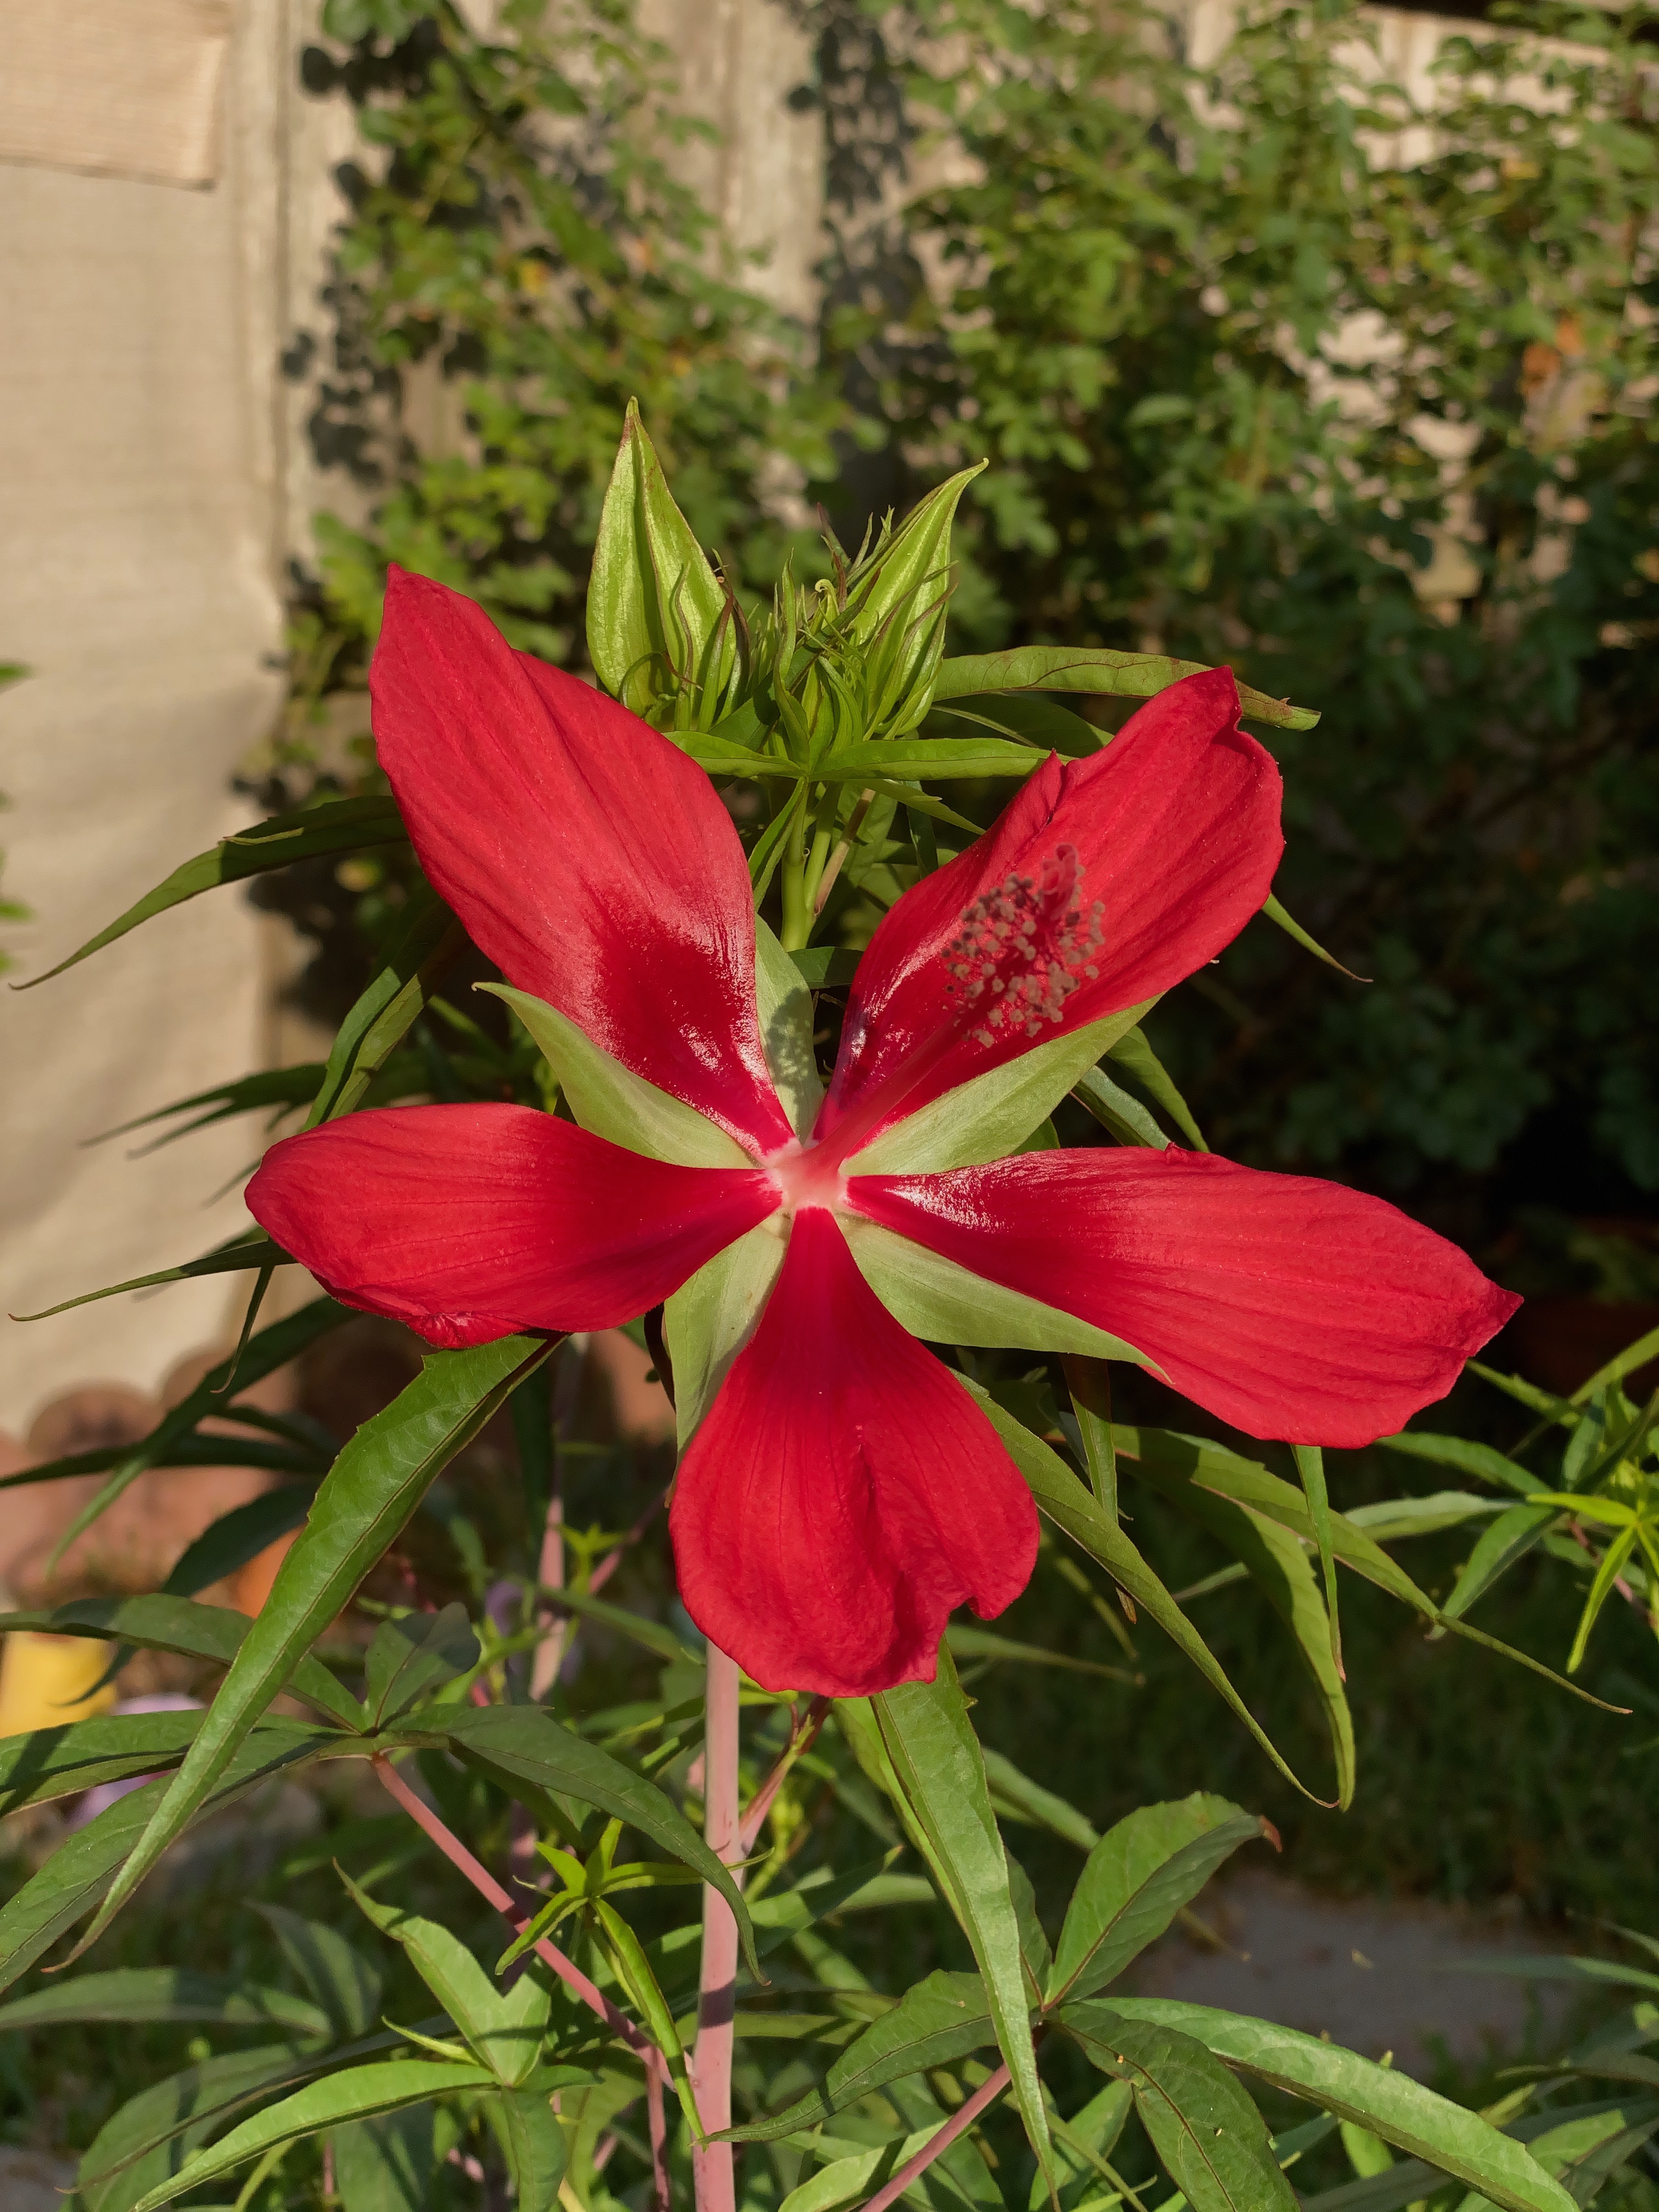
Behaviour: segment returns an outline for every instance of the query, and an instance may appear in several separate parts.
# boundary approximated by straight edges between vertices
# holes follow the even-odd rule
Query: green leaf
[[[162,1650],[230,1667],[252,1626],[240,1612],[161,1593],[142,1596],[80,1599],[46,1612],[0,1616],[0,1628],[29,1628],[47,1633],[96,1638],[144,1649]],[[362,1727],[362,1711],[320,1662],[307,1655],[295,1669],[293,1686],[297,1694],[349,1727]],[[179,1716],[149,1716],[149,1720],[177,1719]],[[201,1715],[187,1717],[198,1726]]]
[[[410,900],[398,930],[382,957],[381,964],[349,1010],[337,1033],[303,1127],[309,1129],[353,1111],[468,945],[465,929],[435,894],[422,887]]]
[[[435,2063],[422,2060],[392,2060],[345,2069],[312,2083],[239,2124],[215,2144],[188,2159],[177,2174],[146,2192],[132,2212],[154,2212],[186,2191],[218,2179],[281,2143],[289,2142],[344,2123],[358,2121],[443,2096],[471,2092],[490,2085],[490,2075],[471,2065]]]
[[[1639,1531],[1633,1524],[1613,1538],[1607,1544],[1598,1564],[1574,1636],[1565,1668],[1570,1674],[1577,1672],[1583,1659],[1591,1632],[1620,1573],[1637,1544]]]
[[[1098,1066],[1086,1070],[1070,1094],[1080,1102],[1095,1119],[1121,1143],[1167,1150],[1170,1142],[1146,1106],[1110,1079]]]
[[[169,1784],[159,1779],[129,1793],[65,1838],[40,1869],[8,1898],[0,1911],[0,1990],[9,1986],[89,1911],[165,1796]],[[246,1741],[219,1778],[217,1789],[196,1808],[198,1814],[217,1810],[269,1777],[356,1744],[355,1740],[297,1722],[276,1720],[265,1723]]]
[[[431,1482],[553,1348],[552,1343],[517,1335],[470,1350],[434,1353],[393,1404],[360,1426],[319,1489],[307,1526],[283,1561],[263,1610],[248,1629],[201,1731],[80,1948],[94,1940],[204,1801],[266,1706],[289,1680],[313,1639],[338,1613],[364,1574],[405,1523]]]
[[[1033,1047],[1015,1059],[969,1079],[892,1125],[846,1164],[851,1175],[930,1173],[1000,1159],[1016,1150],[1093,1065],[1148,1010],[1150,1000]]]
[[[933,2140],[941,2124],[937,2120],[896,2142],[874,2148],[855,2146],[844,2138],[820,2135],[807,2147],[830,2161],[785,2196],[778,2212],[831,2212],[869,2197]],[[954,2212],[984,2212],[983,2202],[966,2191],[951,2170],[948,2154],[928,2166],[904,2194],[905,2201],[927,2208],[942,2203]]]
[[[590,1040],[576,1024],[543,1000],[501,983],[478,986],[511,1006],[546,1059],[580,1125],[630,1151],[686,1166],[754,1168],[754,1160],[729,1135],[698,1111],[627,1069]]]
[[[566,2162],[565,2133],[551,2106],[551,2089],[532,2085],[503,2092],[490,2100],[485,2109],[495,2125],[506,2154],[513,2185],[515,2212],[550,2212],[557,2202]],[[549,2069],[552,2079],[568,2079],[570,2069]]]
[[[945,608],[951,593],[950,543],[957,507],[966,486],[988,465],[981,461],[952,477],[924,495],[890,537],[885,537],[857,575],[848,596],[848,635],[862,648],[867,679],[872,687],[866,708],[870,722],[904,732],[922,720],[932,697],[943,649]]]
[[[936,1971],[907,1991],[896,2005],[859,2035],[829,2069],[823,2083],[781,2112],[752,2124],[732,2128],[718,2139],[739,2142],[769,2142],[817,2125],[891,2081],[955,2061],[997,2043],[997,2032],[980,1975]]]
[[[997,776],[1025,777],[1042,765],[1043,757],[1024,744],[987,734],[943,738],[902,738],[885,742],[860,742],[836,750],[811,770],[814,780],[829,784],[864,783],[878,777],[904,781],[976,779]]]
[[[1274,895],[1270,894],[1261,910],[1263,915],[1305,950],[1310,952],[1323,963],[1351,980],[1358,982],[1370,982],[1371,978],[1359,976],[1330,954],[1300,925],[1287,912]]]
[[[1067,1801],[1030,1779],[1004,1754],[989,1747],[981,1747],[994,1811],[1002,1818],[1046,1829],[1086,1851],[1100,1840],[1092,1823]],[[957,1647],[951,1638],[953,1656]]]
[[[67,1299],[36,1313],[11,1316],[23,1322],[43,1320],[72,1309],[123,1293],[228,1272],[240,1272],[291,1263],[290,1257],[260,1231],[255,1231],[196,1260]]]
[[[197,1711],[163,1712],[101,1717],[24,1734],[0,1741],[0,1817],[30,1805],[82,1792],[101,1782],[149,1774],[181,1759],[202,1718]],[[3,1631],[10,1617],[0,1618]]]
[[[435,1613],[413,1613],[380,1623],[367,1653],[365,1705],[370,1728],[380,1730],[423,1698],[434,1686],[468,1672],[477,1665],[482,1652],[464,1605],[454,1601]]]
[[[432,2179],[437,2163],[432,2107],[416,2106],[339,2127],[331,2132],[336,2185],[341,2204],[355,2212],[428,2212],[432,2203]]]
[[[990,694],[955,697],[948,706],[939,702],[936,708],[940,720],[971,724],[1006,734],[1046,751],[1053,750],[1066,757],[1085,757],[1098,750],[1111,735],[1041,694]]]
[[[1282,1774],[1314,1802],[1322,1802],[1299,1781],[1238,1694],[1225,1673],[1164,1586],[1121,1529],[1115,1518],[1108,1516],[1058,1455],[975,1383],[959,1377],[989,1419],[1032,1490],[1040,1510],[1103,1566],[1137,1607],[1146,1611],[1217,1690]],[[1126,1431],[1115,1430],[1121,1450]]]
[[[1118,1483],[1112,1421],[1109,1368],[1104,1362],[1073,1355],[1062,1358],[1062,1369],[1078,1427],[1084,1465],[1093,1492],[1104,1514],[1115,1521],[1118,1515]]]
[[[1058,1945],[1046,2000],[1050,2005],[1091,1996],[1116,1978],[1139,1953],[1163,1934],[1240,1844],[1273,1835],[1268,1824],[1218,1796],[1195,1792],[1184,1800],[1140,1808],[1121,1821],[1095,1845],[1073,1892]]]
[[[1390,2144],[1482,2191],[1506,2212],[1569,2212],[1571,2200],[1521,2145],[1476,2114],[1439,2096],[1402,2073],[1382,2067],[1333,2044],[1268,2022],[1171,2000],[1113,1998],[1110,2011],[1120,2017],[1168,2027],[1194,2038],[1229,2064],[1366,2128]],[[1085,2016],[1095,2009],[1086,2004],[1075,2009]]]
[[[1076,2113],[1064,2120],[1051,2113],[1061,2212],[1075,2212],[1100,2190],[1102,2179],[1099,2162],[1109,2157],[1122,2131],[1133,2106],[1132,2094],[1126,2081],[1110,2081]],[[1033,2175],[1027,2202],[1027,2212],[1042,2212],[1046,2201],[1041,2174]]]
[[[1250,2099],[1201,2042],[1167,2025],[1121,2015],[1099,2004],[1078,2008],[1086,2022],[1065,2014],[1062,2020],[1103,2073],[1128,2081],[1139,2114],[1164,2168],[1194,2212],[1296,2212],[1296,2201],[1271,2149],[1266,2125]]]
[[[1330,1739],[1338,1787],[1337,1804],[1346,1809],[1352,1802],[1357,1777],[1353,1729],[1345,1686],[1334,1654],[1329,1617],[1310,1560],[1297,1537],[1264,1515],[1193,1483],[1164,1476],[1156,1466],[1142,1466],[1139,1478],[1170,1500],[1181,1512],[1218,1537],[1255,1582],[1290,1630],[1317,1691]]]
[[[1066,1652],[1014,1639],[968,1623],[953,1620],[946,1626],[945,1639],[957,1660],[1002,1662],[1060,1669],[1132,1685],[1139,1680],[1121,1668],[1082,1658]]]
[[[1106,1055],[1116,1062],[1157,1105],[1165,1111],[1195,1149],[1206,1152],[1209,1148],[1187,1103],[1137,1023],[1106,1046]]]
[[[855,1262],[876,1296],[910,1334],[927,1342],[1073,1352],[1100,1359],[1116,1358],[1159,1370],[1135,1348],[1061,1310],[991,1281],[883,1225],[848,1212],[840,1223]]]
[[[1302,1484],[1321,1564],[1325,1588],[1331,1658],[1339,1678],[1344,1674],[1340,1638],[1337,1577],[1332,1544],[1331,1520],[1322,1449],[1316,1445],[1296,1444],[1291,1449]]]
[[[751,1972],[761,1980],[753,1945],[753,1929],[746,1905],[731,1874],[661,1790],[588,1741],[566,1729],[538,1706],[447,1707],[430,1715],[433,1729],[458,1754],[497,1779],[510,1793],[514,1781],[529,1783],[539,1790],[576,1798],[629,1825],[720,1891],[733,1908]]]
[[[1377,1439],[1378,1445],[1395,1453],[1446,1467],[1523,1495],[1546,1486],[1541,1479],[1491,1446],[1464,1438],[1424,1432],[1409,1431]]]
[[[404,841],[406,832],[393,800],[378,797],[332,799],[313,807],[270,817],[186,862],[64,961],[20,988],[31,988],[67,970],[148,920],[210,889],[325,854],[361,850]]]
[[[349,1318],[349,1310],[329,1297],[318,1298],[253,1336],[230,1358],[220,1363],[139,1443],[119,1453],[103,1486],[74,1516],[54,1546],[54,1560],[150,1467],[168,1463],[167,1454],[191,1437],[202,1419],[232,1411],[224,1402],[234,1384],[245,1390],[297,1357],[319,1338]],[[59,1460],[27,1471],[22,1480],[37,1482],[83,1471],[74,1460]],[[0,1480],[1,1488],[19,1478]]]
[[[1030,646],[991,654],[948,659],[939,667],[933,694],[936,702],[983,693],[1035,690],[1147,698],[1185,677],[1206,672],[1206,665],[1160,656],[1109,649]],[[1239,684],[1241,712],[1247,718],[1274,726],[1306,730],[1318,723],[1318,714]]]
[[[82,1974],[0,2005],[0,2032],[86,2023],[203,2022],[230,2027],[276,2027],[304,2038],[326,2038],[331,2033],[330,2019],[320,2008],[288,1992],[230,1978],[195,1972],[185,1968],[164,1967]]]
[[[768,1064],[775,1087],[796,1135],[803,1139],[809,1135],[823,1096],[813,1047],[813,1012],[811,990],[796,963],[763,920],[756,916],[756,975],[758,1018]]]
[[[521,2087],[537,2069],[550,2019],[550,1996],[532,1969],[523,1972],[509,1990],[500,1990],[470,1950],[449,1929],[428,1919],[374,1899],[343,1871],[341,1879],[369,1921],[403,1948],[416,1972],[440,2002],[477,2059],[500,2084],[511,2090]]]
[[[258,1902],[254,1907],[269,1923],[289,1965],[331,2022],[337,2039],[359,2038],[368,2033],[378,2014],[383,1993],[380,1974],[338,1930],[284,1906]]]
[[[149,2187],[176,2172],[192,2148],[233,2112],[278,2087],[313,2073],[331,2061],[320,2056],[296,2060],[295,2047],[267,2045],[253,2050],[222,2054],[152,2085],[123,2104],[103,2125],[80,2163],[78,2200],[91,2212],[127,2212]]]
[[[1659,1354],[1659,1328],[1653,1328],[1624,1349],[1589,1376],[1572,1394],[1569,1403],[1575,1407],[1585,1405],[1601,1391],[1619,1382]]]
[[[661,465],[641,421],[637,403],[631,399],[601,514],[586,603],[586,640],[592,665],[606,690],[636,709],[697,679],[726,612],[726,596],[667,487]],[[729,618],[707,672],[707,702],[711,708],[724,688],[736,654],[736,637]]]
[[[313,1485],[289,1482],[260,1493],[215,1520],[182,1553],[167,1577],[164,1595],[187,1597],[235,1573],[279,1539],[303,1523],[316,1493]]]
[[[1010,1891],[1007,1866],[992,1808],[987,1772],[947,1649],[942,1649],[933,1682],[903,1684],[871,1700],[884,1748],[901,1788],[899,1808],[973,1948],[1026,2132],[1043,2172],[1051,2175],[1052,2154],[1024,1990],[1018,1924]]]
[[[679,1448],[683,1453],[708,1412],[735,1357],[754,1328],[782,1265],[785,1245],[770,1224],[763,1223],[732,1243],[696,1273],[666,1301],[664,1316],[665,1337],[673,1369],[673,1391]]]
[[[1559,1509],[1553,1504],[1540,1506],[1522,1504],[1506,1509],[1481,1532],[1442,1611],[1448,1620],[1457,1620],[1510,1568],[1534,1548],[1549,1528],[1560,1518]]]

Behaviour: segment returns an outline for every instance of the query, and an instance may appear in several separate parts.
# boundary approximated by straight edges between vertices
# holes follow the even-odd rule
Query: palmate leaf
[[[933,694],[936,703],[975,695],[1030,690],[1148,698],[1185,677],[1206,672],[1205,664],[1186,662],[1162,656],[1101,648],[1030,646],[990,654],[946,659],[939,665]],[[1307,729],[1317,725],[1318,714],[1239,684],[1240,710],[1248,718],[1280,728]]]
[[[896,2005],[858,2036],[827,2071],[823,2084],[763,2120],[727,2130],[720,2140],[745,2142],[774,2141],[816,2126],[888,2083],[952,2062],[997,2044],[997,2032],[982,1979],[976,1974],[935,1971],[904,1994]]]
[[[180,1771],[170,1784],[137,1849],[111,1889],[80,1948],[94,1940],[214,1788],[267,1706],[290,1680],[314,1638],[337,1615],[369,1567],[398,1534],[437,1475],[553,1349],[553,1340],[516,1336],[470,1350],[434,1353],[390,1407],[362,1424],[320,1487],[307,1526],[282,1564],[266,1604],[249,1629]]]
[[[407,835],[394,802],[388,797],[332,799],[313,807],[270,817],[186,862],[71,955],[21,988],[29,988],[67,970],[148,920],[216,887],[240,881],[304,860],[402,842]]]
[[[980,1971],[1000,2046],[1029,2138],[1044,2176],[1052,2176],[1052,2151],[1038,2077],[1023,1972],[1019,1925],[983,1762],[947,1648],[942,1648],[933,1683],[905,1683],[869,1701],[897,1790],[896,1804],[969,1940]]]
[[[1365,2128],[1382,2139],[1483,2192],[1506,2212],[1568,2212],[1571,2200],[1513,2138],[1501,2134],[1479,2114],[1449,2101],[1404,2074],[1376,2064],[1334,2044],[1265,2021],[1177,2001],[1113,1997],[1108,2005],[1066,2008],[1060,2016],[1071,2033],[1092,2043],[1109,2044],[1121,2020],[1170,2027],[1198,2041],[1227,2063]]]
[[[1129,2083],[1137,2112],[1166,2172],[1195,2212],[1296,2212],[1296,2200],[1273,2154],[1265,2124],[1254,2104],[1225,2068],[1201,2042],[1166,2024],[1123,2016],[1102,2004],[1078,2008],[1087,2024],[1075,2026],[1070,2014],[1060,2016],[1101,2071]]]

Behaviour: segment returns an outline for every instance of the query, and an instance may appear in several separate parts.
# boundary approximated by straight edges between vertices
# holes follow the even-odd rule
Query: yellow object
[[[100,1639],[16,1630],[5,1636],[0,1655],[0,1739],[76,1722],[101,1713],[117,1700],[115,1683],[106,1681],[90,1696],[108,1666],[112,1647]]]

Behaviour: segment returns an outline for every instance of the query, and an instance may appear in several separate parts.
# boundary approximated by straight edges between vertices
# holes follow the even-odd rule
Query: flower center
[[[800,1210],[814,1207],[835,1210],[845,1198],[845,1177],[842,1170],[842,1154],[838,1148],[810,1141],[804,1146],[795,1140],[766,1159],[765,1165],[782,1194],[781,1215],[787,1219]]]
[[[1095,979],[1099,972],[1091,957],[1103,943],[1103,902],[1084,908],[1077,896],[1082,872],[1076,846],[1062,842],[1042,864],[1037,877],[1013,874],[961,912],[959,930],[940,956],[951,976],[945,1018],[852,1111],[834,1124],[820,1144],[788,1165],[813,1185],[812,1194],[795,1200],[785,1185],[786,1203],[836,1205],[842,1195],[835,1166],[856,1152],[872,1132],[892,1115],[968,1034],[985,1048],[1019,1031],[1035,1039],[1045,1024],[1062,1021],[1065,1001],[1085,978]],[[810,1170],[806,1164],[814,1150],[829,1156]],[[817,1195],[817,1185],[837,1184],[833,1194]],[[766,1164],[776,1174],[784,1164],[779,1155]]]
[[[1085,977],[1093,980],[1099,971],[1091,958],[1103,942],[1103,902],[1096,901],[1085,910],[1076,898],[1080,872],[1076,846],[1063,842],[1043,864],[1038,878],[1013,873],[963,911],[961,932],[945,950],[945,965],[953,979],[950,990],[973,1020],[972,1035],[983,1045],[991,1046],[999,1030],[1022,1029],[1028,1038],[1040,1035],[1043,1023],[1061,1021],[1065,1000]]]

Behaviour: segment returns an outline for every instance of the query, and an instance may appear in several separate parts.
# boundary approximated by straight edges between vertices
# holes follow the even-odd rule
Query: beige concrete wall
[[[185,77],[149,138],[128,114],[113,147],[97,104],[12,103],[33,118],[34,139],[0,152],[0,294],[9,304],[0,356],[0,658],[27,663],[32,678],[0,698],[0,787],[9,792],[7,891],[33,908],[33,921],[6,932],[18,981],[63,956],[179,861],[247,818],[227,786],[236,762],[264,729],[280,696],[281,613],[272,556],[276,476],[270,345],[280,167],[271,88],[282,12],[273,0],[248,0],[226,51],[221,11],[194,10],[204,38],[193,46],[167,0],[124,0],[105,27],[142,41],[147,21]],[[112,1125],[258,1062],[261,1019],[260,950],[255,918],[234,898],[184,908],[38,991],[0,994],[0,1309],[22,1312],[206,1248],[244,1220],[239,1196],[223,1194],[251,1151],[247,1128],[216,1131],[145,1161],[131,1159],[129,1141],[85,1150],[86,1140]],[[31,1325],[0,1322],[0,1428],[22,1431],[42,1402],[71,1385],[105,1380],[151,1390],[182,1354],[222,1336],[229,1304],[225,1284],[210,1281]],[[169,144],[188,140],[198,168],[204,145],[218,147],[212,184],[201,188],[72,169],[160,168]]]

